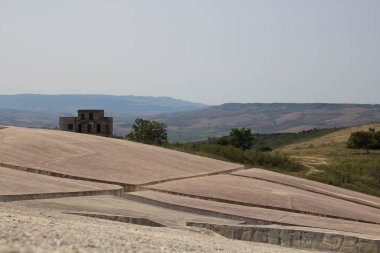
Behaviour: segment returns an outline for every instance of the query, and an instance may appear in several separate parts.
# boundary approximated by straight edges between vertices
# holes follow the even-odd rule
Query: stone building
[[[85,133],[104,136],[113,136],[113,117],[104,117],[104,110],[78,110],[78,117],[59,117],[59,129],[64,131],[68,131],[80,133]]]

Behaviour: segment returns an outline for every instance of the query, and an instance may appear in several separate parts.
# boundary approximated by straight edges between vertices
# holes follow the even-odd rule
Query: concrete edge
[[[101,195],[111,195],[119,197],[123,197],[124,195],[124,190],[125,189],[121,188],[120,189],[110,190],[101,190],[89,191],[67,192],[43,193],[31,194],[9,195],[0,195],[0,202],[5,202],[20,201],[24,200],[45,199],[57,198],[72,197],[88,196]]]
[[[152,188],[148,186],[146,187],[141,187],[140,190],[148,190],[167,194],[185,197],[198,199],[217,202],[236,205],[250,207],[255,207],[269,209],[273,210],[284,211],[292,213],[304,214],[306,212],[302,210],[284,208],[271,206],[256,204],[252,204],[250,203],[237,201],[226,199],[212,197],[208,197],[199,195],[189,194],[178,192],[166,190],[156,189],[153,184]],[[357,219],[339,216],[324,214],[311,212],[307,212],[307,214],[313,216],[331,218],[340,220],[344,220],[358,222],[371,224],[375,224],[379,225],[379,223],[366,220]]]
[[[331,192],[320,190],[320,191],[310,187],[306,186],[306,188],[289,184],[268,179],[261,178],[259,177],[236,174],[231,173],[230,175],[233,176],[248,178],[265,181],[272,183],[276,183],[277,184],[291,187],[318,194],[336,198],[339,199],[363,205],[374,208],[380,209],[380,206],[371,202],[364,200],[348,196],[349,195],[344,195],[344,196]],[[304,178],[299,178],[299,179],[303,179],[308,180]],[[315,181],[311,181],[313,182],[320,183],[316,181]],[[284,174],[284,175],[289,176],[289,175]],[[344,189],[347,190],[349,189]]]
[[[292,224],[282,223],[277,222],[275,223],[271,221],[248,218],[241,216],[218,212],[216,211],[206,210],[198,208],[185,206],[174,204],[168,203],[161,201],[152,199],[147,197],[129,194],[125,194],[124,197],[126,199],[138,202],[157,206],[175,210],[178,211],[188,212],[194,214],[212,217],[228,219],[240,221],[245,224],[246,223],[260,225],[270,225],[275,224],[292,226]]]
[[[186,176],[174,178],[167,179],[155,181],[150,182],[137,185],[138,189],[139,190],[144,188],[142,187],[149,186],[164,183],[173,181],[177,181],[189,179],[202,177],[219,175],[228,174],[242,170],[246,169],[245,168],[245,167],[241,165],[241,166],[236,168],[225,170],[214,172],[199,174],[191,176]]]
[[[190,221],[185,225],[208,229],[228,238],[232,239],[255,242],[272,244],[291,248],[326,251],[350,253],[380,253],[380,239],[374,239],[364,238],[366,236],[342,234],[338,232],[322,232],[308,230],[289,228],[284,227],[284,228],[265,226],[243,225],[230,225],[195,222]]]
[[[65,178],[69,179],[86,181],[100,183],[117,185],[123,187],[125,192],[131,192],[138,191],[142,190],[145,186],[153,185],[172,181],[183,180],[194,178],[209,176],[224,174],[229,174],[244,169],[244,167],[240,167],[226,170],[208,173],[189,176],[180,177],[167,179],[145,183],[137,184],[129,184],[118,182],[96,179],[66,174],[41,169],[33,168],[0,162],[0,167],[17,170],[25,172],[38,174],[50,176],[54,177]]]
[[[159,223],[146,218],[118,215],[109,215],[93,213],[78,213],[64,212],[67,214],[82,216],[87,217],[109,220],[119,222],[128,223],[132,224],[139,225],[154,227],[165,227],[165,225]]]
[[[0,162],[0,167],[3,167],[8,169],[12,169],[25,172],[38,174],[55,177],[64,178],[75,180],[78,180],[92,182],[107,184],[110,184],[120,186],[124,188],[124,191],[132,191],[129,189],[133,189],[134,185],[125,184],[117,182],[102,180],[83,177],[75,176],[70,175],[51,171],[34,168],[4,163]]]

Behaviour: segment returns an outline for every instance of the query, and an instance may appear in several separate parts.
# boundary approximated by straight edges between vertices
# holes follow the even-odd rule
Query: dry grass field
[[[308,172],[301,174],[301,176],[314,180],[373,195],[380,196],[380,150],[371,150],[369,154],[364,150],[347,149],[346,145],[351,133],[362,130],[367,131],[370,127],[380,131],[380,123],[366,125],[352,127],[340,130],[312,140],[286,146],[278,149],[278,151],[286,153],[309,168]]]
[[[295,158],[307,164],[316,165],[321,164],[330,163],[334,162],[334,158],[342,157],[346,158],[351,155],[365,153],[357,150],[350,150],[346,148],[346,145],[351,133],[358,131],[368,131],[369,128],[374,128],[380,131],[380,122],[375,124],[371,124],[358,126],[354,127],[346,128],[336,132],[331,133],[313,140],[289,145],[278,149],[280,151],[286,152]],[[372,151],[376,154],[380,154],[380,152]]]

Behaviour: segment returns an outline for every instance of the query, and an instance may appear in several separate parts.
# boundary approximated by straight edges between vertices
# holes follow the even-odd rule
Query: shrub
[[[251,129],[247,128],[243,128],[239,129],[235,128],[233,129],[231,129],[229,137],[230,144],[238,148],[240,148],[244,150],[250,149],[252,147],[254,138],[251,132]]]
[[[126,136],[128,140],[130,140],[144,143],[149,144],[156,144],[160,145],[167,141],[167,134],[166,125],[162,123],[154,121],[146,120],[140,118],[136,118],[135,123],[134,122],[132,131]]]
[[[216,144],[166,144],[165,147],[182,151],[195,154],[242,164],[249,166],[262,166],[264,167],[293,172],[302,171],[300,170],[304,169],[303,165],[295,161],[285,154],[277,152],[265,152],[258,150],[243,150],[230,145],[225,146]]]
[[[347,143],[347,148],[358,149],[366,149],[368,154],[369,152],[369,151],[373,146],[375,142],[374,138],[374,134],[373,132],[357,131],[359,132],[355,132],[351,133],[351,135]]]
[[[269,147],[267,146],[266,146],[265,147],[261,147],[259,150],[263,152],[268,152],[273,150]]]

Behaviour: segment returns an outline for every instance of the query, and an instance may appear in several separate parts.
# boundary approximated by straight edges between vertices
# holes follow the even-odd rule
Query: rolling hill
[[[285,103],[262,104],[260,103],[242,104],[232,103],[209,107],[203,109],[152,116],[153,119],[164,122],[168,125],[169,135],[172,140],[189,141],[204,139],[208,137],[221,136],[228,134],[229,130],[233,128],[247,127],[252,129],[256,133],[291,132],[298,132],[318,128],[328,128],[352,126],[357,125],[380,121],[380,105],[352,104],[327,104],[315,103],[307,104]]]
[[[138,117],[155,120],[166,123],[168,127],[169,140],[181,142],[203,140],[209,137],[222,136],[228,134],[231,128],[249,127],[256,133],[289,132],[293,133],[316,128],[330,128],[351,126],[376,122],[380,122],[380,105],[358,104],[330,104],[312,103],[308,104],[286,103],[252,103],[246,104],[232,103],[215,106],[211,106],[163,97],[112,96],[102,95],[15,95],[11,96],[0,96],[0,124],[24,127],[47,128],[54,128],[58,126],[58,116],[72,116],[79,108],[101,108],[106,110],[106,114],[114,117],[114,134],[124,136],[129,133],[134,121]]]
[[[13,126],[39,128],[54,128],[58,127],[58,120],[59,116],[75,116],[78,109],[104,109],[107,115],[114,117],[114,133],[121,136],[130,131],[127,128],[131,126],[135,118],[154,114],[193,110],[207,107],[207,105],[180,100],[167,97],[125,96],[99,95],[49,95],[27,94],[22,94],[18,95],[0,95],[0,124]]]
[[[362,130],[367,131],[370,127],[380,131],[380,123],[375,123],[342,129],[315,139],[293,144],[277,149],[277,151],[283,152],[289,155],[309,168],[309,172],[305,175],[306,178],[338,186],[374,195],[380,196],[380,150],[374,150],[367,154],[365,150],[359,150],[347,149],[346,145],[351,133]]]

